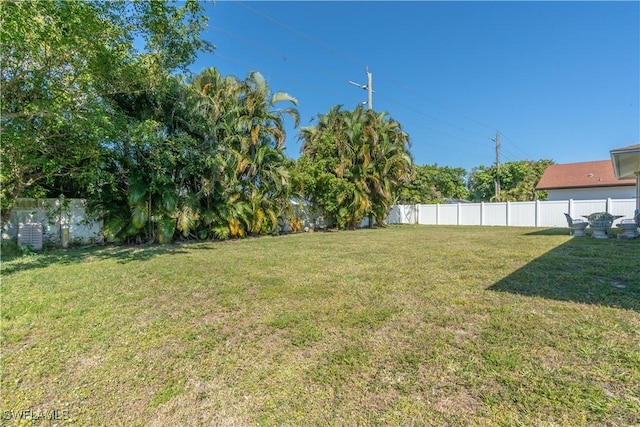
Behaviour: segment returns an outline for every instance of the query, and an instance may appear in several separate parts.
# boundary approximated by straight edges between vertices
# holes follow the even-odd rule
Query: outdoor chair
[[[617,227],[621,230],[617,237],[620,239],[632,239],[636,238],[640,236],[638,229],[640,228],[640,211],[636,209],[633,219],[625,219],[621,220]]]
[[[611,228],[613,223],[615,219],[621,216],[615,216],[609,213],[605,212],[598,212],[590,214],[587,218],[589,226],[593,231],[592,237],[599,238],[608,238],[611,233]]]
[[[631,239],[635,238],[639,236],[638,230],[638,226],[635,219],[624,219],[616,226],[621,230],[617,237],[620,239]]]
[[[585,230],[589,223],[581,219],[572,219],[568,213],[564,213],[566,218],[570,229],[570,235],[577,237],[585,236]]]

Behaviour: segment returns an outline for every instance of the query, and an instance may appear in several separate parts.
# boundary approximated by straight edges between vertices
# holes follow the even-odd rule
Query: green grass
[[[227,242],[139,248],[117,247],[78,248],[4,260],[2,267],[2,423],[11,424],[23,409],[46,415],[57,409],[75,425],[460,425],[619,426],[640,424],[640,242],[568,237],[568,230],[492,227],[397,226],[386,229],[304,234]]]

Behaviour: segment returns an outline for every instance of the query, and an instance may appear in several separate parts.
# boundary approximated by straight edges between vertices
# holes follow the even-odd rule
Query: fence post
[[[607,213],[611,213],[610,210],[611,210],[612,202],[611,198],[607,198],[606,203],[606,209],[605,209]]]
[[[480,211],[480,225],[483,226],[484,224],[484,202],[481,202]]]
[[[456,217],[457,215],[456,225],[461,225],[461,204],[459,203],[457,203],[457,208]]]
[[[535,202],[535,227],[538,227],[539,225],[540,207],[539,202],[537,199]]]
[[[573,218],[573,199],[569,199],[568,202],[568,210],[569,216]]]
[[[510,226],[511,225],[510,216],[510,203],[508,200],[506,203],[506,226]]]
[[[438,203],[436,203],[436,225],[440,225],[439,222],[440,204]]]
[[[416,217],[415,220],[415,224],[420,224],[420,204],[416,204],[415,207],[415,213]]]

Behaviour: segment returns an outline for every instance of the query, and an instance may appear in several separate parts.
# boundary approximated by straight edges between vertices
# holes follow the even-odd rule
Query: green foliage
[[[1,243],[0,252],[3,261],[18,257],[32,256],[36,255],[31,245],[28,245],[21,247],[18,244],[17,239],[2,239],[0,243]]]
[[[30,1],[0,3],[2,47],[2,119],[3,135],[1,180],[3,215],[8,215],[14,199],[25,195],[87,197],[95,214],[105,220],[105,237],[115,241],[168,243],[179,233],[184,238],[237,237],[274,231],[289,199],[289,176],[284,164],[284,116],[292,116],[297,125],[298,115],[296,108],[275,108],[284,101],[297,105],[296,99],[283,92],[271,93],[263,76],[254,70],[243,81],[232,76],[223,77],[213,68],[188,81],[171,73],[185,70],[200,50],[210,50],[213,46],[199,37],[207,24],[202,5],[199,1],[107,2]],[[136,38],[145,44],[141,51],[133,46]]]
[[[210,50],[212,46],[199,38],[206,22],[201,3],[191,0],[178,5],[167,1],[141,2],[104,2],[49,0],[0,2],[1,110],[1,121],[3,132],[1,179],[2,187],[1,200],[4,221],[16,198],[34,193],[57,196],[61,191],[68,196],[85,196],[96,183],[106,179],[100,166],[106,156],[112,154],[105,147],[106,141],[121,140],[132,117],[145,107],[144,98],[158,89],[172,70],[182,69],[194,60],[197,50]],[[146,51],[136,51],[133,42],[137,36],[146,42]]]
[[[441,167],[436,164],[432,165],[414,166],[414,173],[410,181],[402,185],[398,192],[398,203],[403,204],[434,203],[443,203],[445,198],[466,199],[470,196],[465,184],[466,170],[463,168]]]
[[[252,71],[244,81],[231,76],[223,77],[216,69],[209,69],[187,82],[168,76],[163,90],[146,95],[137,104],[147,107],[130,112],[138,119],[129,125],[127,135],[112,144],[110,160],[103,166],[114,179],[100,193],[96,209],[102,211],[110,234],[118,240],[170,242],[178,231],[183,238],[217,238],[221,239],[273,232],[278,225],[278,220],[289,204],[289,174],[285,166],[283,117],[288,114],[297,119],[297,112],[294,108],[276,109],[272,103],[286,101],[296,104],[297,100],[284,93],[271,94],[262,76]]]
[[[1,111],[2,139],[0,170],[0,198],[3,221],[7,219],[15,199],[22,196],[87,197],[95,215],[104,219],[104,233],[108,240],[132,242],[169,242],[176,238],[223,239],[275,232],[294,213],[290,201],[292,194],[311,202],[324,213],[328,226],[355,228],[366,215],[382,225],[392,204],[397,200],[408,203],[440,201],[444,198],[466,198],[463,169],[433,166],[412,167],[407,133],[386,112],[378,113],[360,107],[344,112],[338,105],[319,117],[316,125],[302,129],[303,153],[297,163],[285,159],[285,117],[298,124],[297,100],[285,92],[272,92],[263,76],[255,70],[242,79],[210,69],[188,79],[173,74],[186,69],[200,50],[211,50],[213,46],[199,37],[207,25],[203,7],[199,1],[107,2],[51,0],[0,2]],[[549,161],[506,164],[499,171],[503,190],[498,198],[491,193],[497,171],[482,166],[474,171],[468,185],[476,200],[523,200],[533,197],[535,184]],[[143,41],[144,49],[135,48],[134,41]]]
[[[537,161],[525,160],[501,164],[499,169],[494,165],[490,167],[482,166],[473,169],[469,178],[469,190],[474,200],[479,201],[517,201],[546,200],[546,192],[536,192],[535,188],[545,170],[553,161],[544,159]],[[496,177],[499,177],[501,190],[499,195],[495,195],[495,185]]]
[[[321,209],[328,218],[329,226],[353,228],[357,226],[366,215],[372,216],[378,224],[383,224],[398,188],[410,175],[412,162],[408,147],[408,137],[399,123],[388,117],[387,112],[377,113],[359,106],[354,111],[342,111],[340,106],[335,106],[325,115],[319,115],[317,125],[301,129],[300,137],[303,141],[302,155],[294,169],[297,192]]]

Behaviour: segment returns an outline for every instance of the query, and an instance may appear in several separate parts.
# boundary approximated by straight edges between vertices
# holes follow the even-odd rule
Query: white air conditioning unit
[[[42,250],[43,244],[43,229],[41,224],[37,223],[19,223],[18,228],[18,243],[19,247],[31,246],[32,249],[37,251]]]

